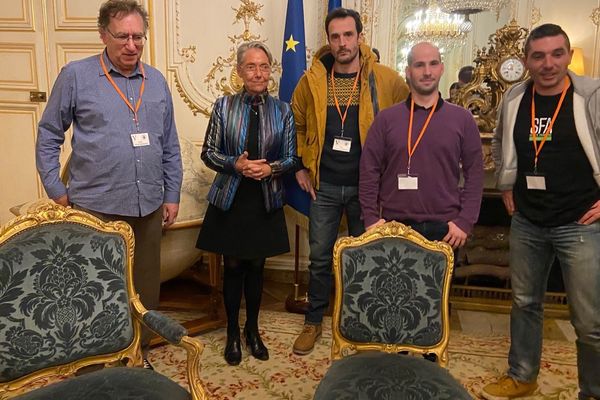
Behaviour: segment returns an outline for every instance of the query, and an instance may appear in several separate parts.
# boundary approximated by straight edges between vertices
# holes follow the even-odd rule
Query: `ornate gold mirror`
[[[489,46],[478,50],[474,60],[475,68],[472,80],[458,91],[452,98],[453,102],[470,110],[474,116],[480,131],[484,135],[493,132],[496,122],[497,109],[501,102],[503,95],[511,86],[528,78],[528,74],[523,63],[523,44],[528,34],[528,30],[519,26],[514,19],[510,23],[499,29],[488,38]]]
[[[496,125],[497,111],[505,92],[513,85],[527,79],[529,75],[523,62],[523,44],[528,34],[528,30],[519,26],[514,18],[510,23],[497,30],[494,34],[489,36],[488,46],[478,50],[474,62],[475,68],[472,80],[452,95],[451,101],[471,111],[477,123],[482,138],[484,161],[484,169],[489,172],[494,169],[494,165],[491,150],[491,136]],[[492,174],[486,175],[485,189],[491,189],[495,186]]]

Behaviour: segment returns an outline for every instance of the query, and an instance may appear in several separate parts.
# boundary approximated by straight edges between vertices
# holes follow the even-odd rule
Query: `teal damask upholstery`
[[[440,253],[432,252],[403,238],[382,238],[356,248],[345,248],[341,254],[343,291],[340,326],[340,331],[344,337],[354,342],[399,343],[421,346],[431,346],[439,343],[442,338],[441,294],[446,270],[446,258]]]
[[[149,313],[140,301],[133,284],[133,265],[134,239],[131,227],[122,221],[105,223],[87,213],[53,204],[43,204],[30,213],[19,217],[0,227],[0,398],[105,400],[182,399],[205,400],[206,395],[199,379],[202,344],[196,339],[188,337],[185,328],[154,311]],[[157,372],[136,368],[142,366],[141,333],[142,321],[147,321],[151,329],[174,344],[183,347],[187,353],[187,374],[190,391]]]
[[[319,385],[314,398],[318,400],[353,400],[357,399],[372,400],[399,400],[403,399],[418,400],[470,400],[471,396],[466,391],[447,371],[436,364],[421,358],[404,355],[373,352],[364,352],[335,361]]]
[[[184,388],[162,375],[146,369],[119,367],[97,371],[41,388],[18,397],[18,400],[128,400],[138,399],[151,400],[186,400],[190,398],[189,394]]]
[[[469,393],[443,368],[448,361],[449,315],[448,304],[450,283],[454,261],[452,248],[446,243],[429,241],[405,225],[395,222],[389,222],[355,238],[347,237],[338,240],[334,248],[333,266],[336,288],[332,326],[332,365],[316,390],[314,400],[354,399],[371,400],[406,399],[414,400],[437,399],[470,399]],[[433,353],[437,362],[428,361]],[[401,352],[413,354],[397,354]]]
[[[10,381],[42,368],[64,364],[85,357],[118,351],[131,343],[133,336],[132,320],[128,304],[124,264],[125,252],[125,242],[119,235],[102,233],[74,222],[52,225],[44,225],[32,230],[24,231],[2,244],[0,250],[0,382]]]

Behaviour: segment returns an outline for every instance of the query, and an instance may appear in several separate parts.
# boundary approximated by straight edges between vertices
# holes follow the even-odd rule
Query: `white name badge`
[[[333,149],[335,151],[346,152],[346,153],[350,152],[352,141],[352,140],[353,139],[340,136],[338,136],[334,138]]]
[[[418,190],[418,177],[416,176],[412,176],[404,174],[399,174],[398,177],[398,189],[401,190]]]
[[[544,176],[536,175],[526,175],[526,177],[527,189],[532,190],[546,190],[545,178]]]
[[[131,138],[133,146],[136,147],[141,147],[150,145],[149,137],[148,133],[137,133],[135,134],[131,134]]]

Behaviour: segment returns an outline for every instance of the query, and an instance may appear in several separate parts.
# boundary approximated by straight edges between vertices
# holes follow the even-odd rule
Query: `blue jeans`
[[[600,376],[597,371],[600,361],[600,221],[590,225],[581,225],[576,222],[556,227],[539,227],[517,213],[512,218],[510,234],[510,264],[513,301],[511,315],[511,346],[509,354],[509,375],[520,381],[535,381],[539,371],[542,348],[543,304],[545,292],[550,271],[555,255],[559,260],[569,304],[571,322],[575,329],[579,378],[580,398],[596,397],[600,399]]]
[[[310,255],[308,295],[309,308],[304,321],[310,324],[318,324],[322,322],[324,312],[328,308],[332,282],[332,268],[333,248],[338,235],[341,218],[345,210],[347,219],[349,235],[358,236],[364,233],[364,224],[362,220],[357,186],[339,186],[321,181],[319,188],[316,192],[316,200],[312,201],[310,207],[309,235]]]

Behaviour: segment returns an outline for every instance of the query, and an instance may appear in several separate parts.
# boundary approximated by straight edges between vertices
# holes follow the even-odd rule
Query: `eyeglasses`
[[[138,34],[134,34],[130,35],[124,33],[115,35],[106,28],[105,27],[105,31],[109,33],[118,44],[123,45],[127,44],[130,39],[132,40],[135,45],[143,45],[147,39],[146,35]]]
[[[254,64],[249,64],[242,67],[243,70],[248,73],[253,73],[259,70],[264,73],[272,71],[271,70],[271,65],[267,64],[262,64],[258,65]]]

